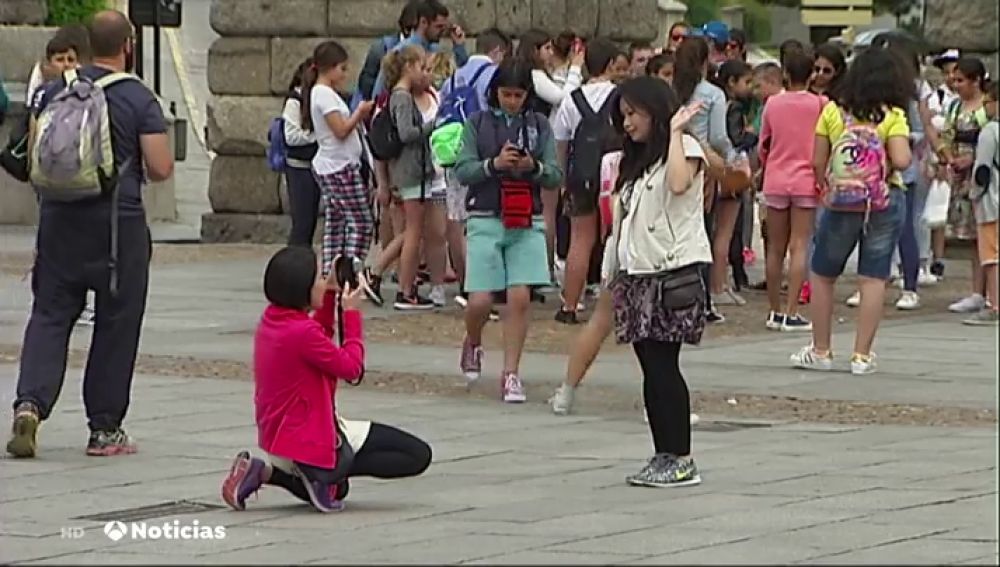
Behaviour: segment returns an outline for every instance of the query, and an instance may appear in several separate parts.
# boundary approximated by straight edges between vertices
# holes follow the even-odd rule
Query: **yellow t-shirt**
[[[816,135],[826,137],[832,145],[843,134],[845,127],[842,111],[835,102],[830,101],[825,106],[817,123],[815,131]],[[884,119],[876,126],[876,131],[883,142],[893,137],[909,137],[910,131],[905,111],[898,107],[892,107],[887,112]],[[905,187],[900,172],[896,170],[889,179],[890,183],[899,187]]]

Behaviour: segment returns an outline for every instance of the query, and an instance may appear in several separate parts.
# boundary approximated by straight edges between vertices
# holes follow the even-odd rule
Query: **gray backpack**
[[[110,293],[115,296],[118,290],[117,266],[118,248],[118,180],[120,172],[115,167],[111,133],[111,126],[105,90],[118,82],[129,80],[140,80],[135,75],[119,72],[107,74],[95,81],[79,75],[74,69],[64,73],[65,87],[51,99],[36,119],[36,132],[30,155],[30,182],[43,200],[72,202],[96,198],[109,194],[111,201]],[[126,170],[131,166],[127,162],[122,169]]]
[[[95,81],[78,75],[75,69],[64,73],[65,88],[53,97],[37,117],[36,132],[31,154],[30,175],[32,185],[43,199],[55,201],[76,201],[101,196],[111,189],[109,181],[115,177],[115,168],[111,137],[111,128],[104,89],[122,80],[139,80],[129,73],[110,73]]]

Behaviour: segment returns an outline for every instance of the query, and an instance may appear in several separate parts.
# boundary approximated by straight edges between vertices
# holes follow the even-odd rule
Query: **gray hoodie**
[[[391,182],[394,186],[399,188],[419,186],[423,180],[429,185],[435,173],[429,141],[429,137],[434,128],[434,119],[425,122],[411,93],[402,89],[394,89],[390,97],[389,105],[403,148],[400,156],[388,163]]]

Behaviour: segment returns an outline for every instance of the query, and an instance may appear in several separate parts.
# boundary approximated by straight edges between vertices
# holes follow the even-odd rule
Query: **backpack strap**
[[[103,76],[94,81],[95,85],[100,86],[103,90],[117,83],[128,80],[134,80],[139,81],[139,78],[134,74],[122,72],[114,72]]]
[[[586,119],[595,115],[594,111],[586,99],[581,88],[578,88],[571,92],[571,99],[579,112],[584,119]]]
[[[491,67],[491,63],[484,63],[474,74],[471,79],[467,86],[473,87],[477,85],[479,80],[483,74],[487,69]]]

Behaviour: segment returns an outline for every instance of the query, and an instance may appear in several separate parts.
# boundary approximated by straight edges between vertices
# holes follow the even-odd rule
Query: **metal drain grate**
[[[169,516],[191,514],[224,508],[220,505],[216,505],[182,500],[148,506],[131,508],[114,511],[76,517],[74,520],[88,520],[98,522],[118,521],[123,522],[134,522]]]
[[[692,428],[696,431],[707,432],[725,433],[749,429],[766,428],[770,428],[771,424],[767,423],[753,422],[710,421],[700,423]]]

